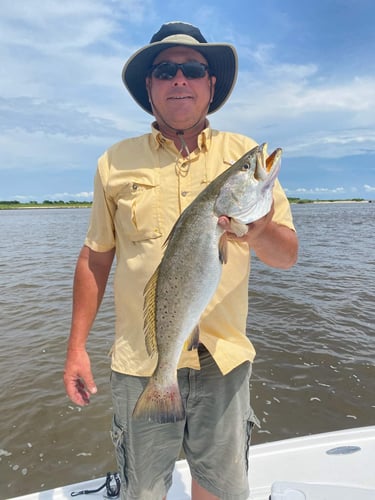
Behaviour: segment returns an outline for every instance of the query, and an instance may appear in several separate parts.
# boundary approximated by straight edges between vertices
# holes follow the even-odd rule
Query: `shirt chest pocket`
[[[160,208],[159,204],[160,192],[160,188],[149,180],[142,179],[129,182],[125,185],[118,195],[117,202],[116,223],[118,230],[123,231],[128,238],[132,241],[139,241],[161,237],[162,235],[160,220]]]

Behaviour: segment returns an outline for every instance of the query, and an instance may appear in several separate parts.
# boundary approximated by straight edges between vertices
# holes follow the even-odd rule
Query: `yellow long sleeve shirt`
[[[139,376],[150,376],[154,371],[157,359],[147,354],[143,331],[143,292],[146,284],[160,262],[163,254],[163,245],[172,227],[180,214],[210,182],[256,144],[253,140],[239,134],[215,131],[208,126],[200,135],[197,149],[185,159],[180,155],[173,142],[167,139],[153,126],[151,133],[122,141],[112,146],[100,157],[95,178],[94,197],[90,222],[85,244],[95,251],[101,252],[116,248],[116,266],[114,288],[116,315],[115,339],[112,351],[112,369],[118,372]],[[248,285],[250,269],[250,252],[247,243],[230,242],[227,264],[223,265],[223,272],[218,289],[202,316],[199,324],[200,340],[210,352],[224,375],[246,360],[253,361],[255,354],[254,346],[246,336],[246,321],[248,310]],[[275,210],[273,220],[277,223],[294,229],[289,203],[277,180],[274,189]],[[200,368],[197,350],[182,352],[179,367]]]

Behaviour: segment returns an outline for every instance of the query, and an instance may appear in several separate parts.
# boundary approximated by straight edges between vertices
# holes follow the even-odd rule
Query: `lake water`
[[[375,204],[340,204],[293,205],[292,209],[300,240],[299,264],[287,271],[268,268],[254,258],[250,283],[248,332],[258,352],[253,368],[252,390],[253,406],[262,426],[254,431],[253,444],[307,434],[375,424],[374,380],[375,300]],[[109,434],[111,407],[108,382],[109,368],[108,352],[111,346],[113,327],[112,289],[110,284],[89,341],[94,375],[99,389],[90,406],[82,409],[72,404],[65,395],[62,380],[66,341],[70,324],[72,278],[76,261],[86,230],[90,209],[34,210],[0,211],[0,499],[105,475],[107,471],[116,469]]]

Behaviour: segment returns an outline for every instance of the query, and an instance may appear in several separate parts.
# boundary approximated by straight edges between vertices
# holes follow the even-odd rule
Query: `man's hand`
[[[264,216],[256,221],[249,224],[247,226],[248,229],[246,234],[241,237],[236,236],[234,232],[232,227],[232,223],[230,218],[226,216],[219,216],[218,223],[221,228],[228,232],[228,239],[235,239],[239,241],[247,242],[251,248],[253,245],[271,221],[274,213],[274,207],[272,203],[270,211]]]
[[[231,224],[231,219],[225,216],[219,216],[218,223],[225,232],[226,238],[247,243],[261,261],[270,266],[282,269],[288,269],[296,263],[298,254],[298,239],[295,231],[286,226],[278,224],[272,220],[274,209],[273,204],[268,214],[256,221],[247,225],[248,230],[243,236],[239,237],[233,232],[235,229],[238,234],[237,228],[246,230],[246,225],[237,224],[233,227]]]
[[[64,382],[67,394],[73,403],[83,406],[88,405],[90,401],[90,395],[95,394],[97,390],[93,377],[89,357],[85,349],[69,349],[68,347],[64,375]]]

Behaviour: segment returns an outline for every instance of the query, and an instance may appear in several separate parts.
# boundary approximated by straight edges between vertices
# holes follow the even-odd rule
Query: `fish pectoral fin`
[[[219,253],[219,259],[222,264],[226,264],[227,263],[228,251],[228,239],[227,234],[225,231],[221,236],[219,242],[219,249],[218,247]]]
[[[230,226],[231,230],[237,237],[241,237],[245,235],[248,231],[249,229],[247,225],[236,220],[237,219],[231,218],[230,221]]]
[[[199,334],[200,336],[199,326],[197,325],[193,330],[186,342],[186,348],[189,352],[190,351],[194,349],[197,349],[199,344]]]

